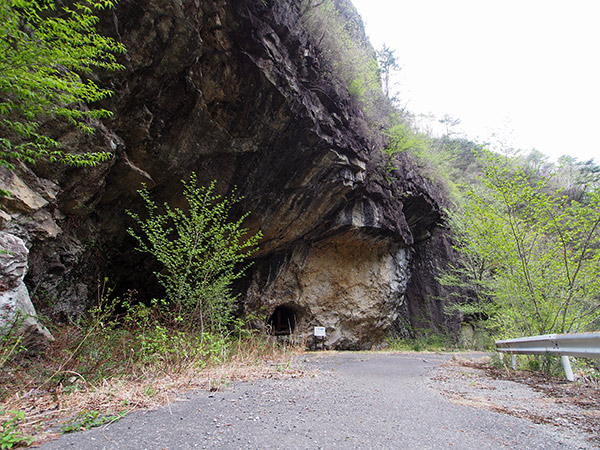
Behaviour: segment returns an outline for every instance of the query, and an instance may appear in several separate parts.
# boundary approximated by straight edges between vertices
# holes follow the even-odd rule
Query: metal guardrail
[[[561,357],[566,376],[569,381],[574,381],[574,377],[568,357],[570,356],[600,359],[600,332],[593,332],[591,333],[554,334],[526,337],[514,339],[496,341],[496,347],[498,352],[511,354],[513,368],[516,368],[516,354],[543,354],[548,353],[562,356]]]

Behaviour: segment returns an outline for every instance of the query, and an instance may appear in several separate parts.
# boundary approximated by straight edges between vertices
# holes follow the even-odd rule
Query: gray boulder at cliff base
[[[36,312],[29,296],[29,292],[23,280],[27,271],[27,260],[28,250],[22,239],[9,233],[0,231],[0,337],[8,334],[22,337],[20,344],[30,352],[34,353],[43,349],[47,343],[53,339],[50,333],[37,319]]]

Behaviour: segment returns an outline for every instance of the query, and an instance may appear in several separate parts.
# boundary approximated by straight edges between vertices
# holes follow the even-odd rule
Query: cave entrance
[[[271,334],[278,336],[288,336],[294,333],[296,325],[296,313],[293,307],[287,305],[283,305],[276,308],[269,319],[268,324]]]

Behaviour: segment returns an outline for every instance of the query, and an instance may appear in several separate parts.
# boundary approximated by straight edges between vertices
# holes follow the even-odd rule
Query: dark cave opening
[[[294,308],[288,305],[281,305],[283,306],[278,306],[270,317],[267,323],[271,334],[278,336],[284,336],[293,334],[296,326],[296,312]]]

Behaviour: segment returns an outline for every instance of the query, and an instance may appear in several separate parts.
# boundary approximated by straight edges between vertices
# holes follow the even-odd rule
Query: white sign
[[[314,327],[314,336],[317,337],[326,337],[326,334],[325,327]]]

